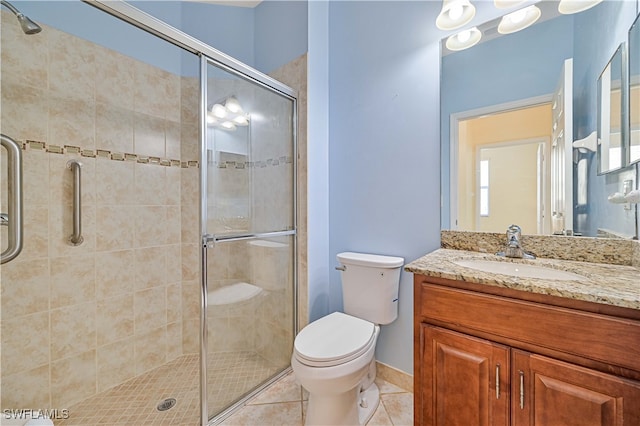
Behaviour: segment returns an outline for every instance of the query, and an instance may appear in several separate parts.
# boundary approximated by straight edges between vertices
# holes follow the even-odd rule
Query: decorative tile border
[[[102,158],[117,161],[129,161],[146,164],[158,165],[168,167],[195,168],[199,168],[199,160],[193,160],[183,161],[176,159],[171,159],[130,153],[114,152],[107,150],[98,149],[94,150],[88,149],[84,149],[78,146],[68,145],[61,146],[57,145],[48,145],[44,142],[31,140],[27,140],[22,143],[22,150],[39,150],[54,154],[74,154],[90,158]],[[292,164],[293,160],[291,156],[280,156],[276,158],[270,158],[265,160],[241,162],[232,161],[218,162],[213,163],[214,167],[225,169],[240,169],[263,168],[282,165]]]
[[[213,163],[215,167],[219,168],[238,169],[265,168],[271,166],[276,166],[290,164],[293,162],[292,157],[288,156],[281,156],[277,158],[271,158],[266,160],[243,162],[232,161],[216,162]]]
[[[83,157],[96,158],[102,158],[117,161],[130,161],[144,164],[148,164],[169,167],[194,168],[199,168],[199,160],[182,161],[177,159],[170,159],[129,153],[113,152],[106,150],[99,149],[93,150],[70,145],[59,146],[57,145],[48,145],[44,142],[38,141],[28,140],[22,143],[22,150],[39,150],[54,154],[76,154]]]

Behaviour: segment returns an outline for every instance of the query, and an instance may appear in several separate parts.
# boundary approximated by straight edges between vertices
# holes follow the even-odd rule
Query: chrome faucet
[[[525,251],[522,247],[520,242],[521,238],[521,228],[515,224],[511,224],[507,229],[506,234],[507,238],[507,242],[504,251],[496,253],[498,256],[502,256],[512,258],[535,259],[535,255],[531,253]]]

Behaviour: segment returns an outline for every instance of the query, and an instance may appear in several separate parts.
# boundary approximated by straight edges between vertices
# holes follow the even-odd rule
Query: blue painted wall
[[[542,95],[551,94],[555,89],[564,60],[572,57],[573,41],[573,15],[560,17],[535,25],[517,33],[497,38],[477,45],[473,48],[444,56],[442,60],[442,92],[448,94],[441,99],[442,112],[441,117],[442,165],[450,165],[450,114]],[[442,180],[443,207],[442,222],[442,229],[450,229],[450,187],[449,176],[446,172]]]
[[[307,34],[308,12],[308,1],[290,1],[268,0],[260,3],[255,9],[255,54],[254,67],[264,73],[268,73],[291,61],[307,52],[308,38]]]
[[[333,268],[336,264],[336,254],[343,251],[356,251],[401,256],[409,262],[438,247],[440,226],[439,185],[440,170],[439,113],[439,34],[433,24],[441,6],[439,2],[331,2],[329,8],[329,139],[329,217],[330,311],[342,309],[340,276]],[[413,371],[413,296],[412,275],[403,271],[401,276],[398,319],[390,325],[383,326],[376,353],[378,360],[408,372]]]
[[[597,128],[597,79],[613,55],[620,43],[627,40],[627,33],[637,14],[638,1],[605,1],[595,8],[575,16],[574,60],[574,135],[576,139],[585,137]],[[606,198],[613,193],[622,191],[622,182],[626,179],[634,179],[637,183],[637,174],[634,166],[602,176],[597,175],[597,158],[595,154],[590,154],[584,157],[588,160],[587,195],[589,204],[585,206],[577,206],[575,210],[575,220],[576,230],[586,235],[596,236],[598,228],[603,228],[627,235],[634,235],[636,231],[634,210],[624,210],[622,206],[608,203]],[[606,28],[608,31],[594,31],[593,28]]]
[[[253,66],[255,53],[254,42],[255,33],[254,28],[254,9],[250,8],[226,6],[203,3],[184,1],[182,5],[182,19],[178,28],[190,35],[208,44],[216,49],[233,57],[248,65]]]
[[[332,264],[329,259],[329,2],[311,1],[308,8],[308,39],[309,43],[307,81],[307,93],[308,97],[307,108],[307,156],[308,160],[307,173],[307,217],[308,239],[307,243],[308,295],[309,321],[313,321],[329,313],[330,290],[329,281],[329,272]]]

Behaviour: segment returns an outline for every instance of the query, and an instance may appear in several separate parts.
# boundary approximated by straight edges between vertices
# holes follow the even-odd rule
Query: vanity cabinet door
[[[421,396],[421,412],[416,412],[416,423],[422,425],[455,426],[497,426],[508,425],[510,404],[509,375],[509,348],[499,344],[421,323],[422,364],[421,369]]]
[[[512,350],[512,425],[517,426],[635,426],[640,425],[640,383],[592,370],[572,364],[517,350]]]

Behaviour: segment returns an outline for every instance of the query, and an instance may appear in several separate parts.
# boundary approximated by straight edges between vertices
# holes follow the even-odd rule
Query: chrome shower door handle
[[[67,168],[73,172],[73,179],[74,183],[73,188],[73,234],[69,237],[68,241],[72,246],[77,246],[83,243],[81,216],[81,171],[82,163],[76,160],[70,160],[67,164]]]
[[[20,254],[23,244],[22,184],[22,154],[20,145],[13,139],[3,134],[0,134],[1,146],[5,148],[8,154],[8,213],[3,216],[2,224],[8,226],[8,247],[0,254],[0,265],[12,260]]]

